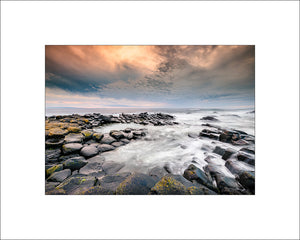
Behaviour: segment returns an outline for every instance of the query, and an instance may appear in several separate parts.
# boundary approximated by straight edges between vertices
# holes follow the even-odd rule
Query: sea
[[[153,126],[148,125],[144,126],[133,123],[125,124],[118,123],[102,126],[94,129],[95,132],[108,133],[112,130],[122,130],[129,127],[136,129],[146,128],[148,132],[144,139],[134,141],[118,148],[113,151],[102,153],[106,160],[115,162],[124,163],[125,167],[120,170],[120,172],[137,172],[148,173],[152,168],[157,167],[166,168],[174,174],[178,174],[182,175],[184,171],[191,163],[202,169],[208,164],[204,159],[208,156],[213,156],[216,165],[225,165],[225,161],[218,155],[211,152],[217,146],[224,148],[230,147],[238,152],[242,146],[236,146],[210,139],[202,138],[192,138],[188,136],[189,132],[198,134],[205,128],[202,124],[207,123],[213,124],[224,128],[241,130],[252,136],[255,136],[255,114],[253,108],[245,109],[209,109],[187,108],[157,108],[155,109],[137,108],[49,108],[45,110],[47,116],[58,115],[65,115],[78,114],[82,115],[90,113],[100,113],[104,115],[112,115],[117,116],[121,113],[139,113],[143,112],[154,113],[166,113],[174,116],[179,125]],[[205,116],[214,116],[219,121],[215,122],[201,120]],[[224,174],[230,177],[235,177],[224,167]]]

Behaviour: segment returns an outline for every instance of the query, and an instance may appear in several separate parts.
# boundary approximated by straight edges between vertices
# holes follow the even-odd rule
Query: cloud
[[[245,104],[254,104],[254,46],[244,46],[46,46],[46,88],[51,89],[61,89],[68,93],[87,97],[92,95],[102,99],[124,99],[142,102],[156,102],[165,103],[165,105],[195,107],[207,99],[230,104],[230,100],[239,99]]]

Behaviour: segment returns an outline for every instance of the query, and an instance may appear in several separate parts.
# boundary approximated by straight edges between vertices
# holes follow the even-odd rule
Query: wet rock
[[[104,175],[105,174],[102,168],[102,164],[104,163],[95,161],[93,162],[89,162],[83,167],[79,170],[79,174],[89,175],[99,177]]]
[[[46,180],[48,181],[57,182],[61,182],[65,180],[65,179],[71,175],[71,171],[70,169],[66,169],[64,170],[52,173],[48,179]]]
[[[64,155],[69,154],[73,153],[71,154],[78,153],[80,151],[83,146],[82,144],[78,143],[67,143],[69,144],[64,144],[62,147],[62,151]]]
[[[243,147],[245,148],[241,148],[240,151],[243,152],[250,154],[255,154],[255,150],[254,147]]]
[[[112,194],[115,194],[117,188],[127,177],[131,175],[131,173],[127,172],[123,172],[125,173],[119,173],[108,175],[100,179],[100,186],[105,189],[110,191],[114,193]]]
[[[58,148],[62,146],[64,141],[63,139],[51,138],[53,139],[47,139],[45,143],[46,148]]]
[[[204,151],[210,152],[211,150],[212,152],[212,147],[206,144],[203,144],[200,149]]]
[[[191,164],[184,172],[183,177],[190,181],[196,180],[197,182],[210,188],[213,189],[214,187],[213,185],[211,176],[195,166],[196,165]]]
[[[108,174],[112,174],[116,173],[126,165],[122,163],[120,163],[109,161],[107,162],[104,162],[102,166],[104,172],[108,175]]]
[[[116,141],[116,139],[112,137],[108,134],[104,134],[104,135],[100,142],[102,144],[110,144]]]
[[[55,172],[57,172],[63,170],[63,165],[61,164],[57,164],[59,165],[55,165],[51,167],[46,170],[46,176],[48,177]]]
[[[226,160],[232,156],[236,151],[234,149],[228,148],[227,148],[222,156],[222,159],[225,160]]]
[[[123,195],[144,195],[149,193],[150,189],[154,186],[158,179],[152,177],[145,174],[139,173],[134,173],[125,179],[118,187],[116,191],[116,194]]]
[[[163,168],[157,166],[157,167],[152,168],[149,172],[148,175],[150,176],[159,178],[159,179],[168,174],[168,172]]]
[[[116,148],[114,146],[107,144],[101,144],[97,147],[99,151],[100,152],[104,152],[113,150]]]
[[[125,137],[124,135],[125,134],[120,131],[113,130],[111,131],[110,132],[110,136],[116,139],[117,140],[119,140]]]
[[[94,131],[88,130],[83,130],[81,133],[83,136],[85,140],[91,139],[92,138],[94,133],[92,132]]]
[[[94,156],[98,154],[99,152],[99,148],[98,150],[97,146],[90,146],[92,145],[84,147],[83,147],[80,152],[80,155],[84,156],[85,158],[89,158]]]
[[[200,186],[194,186],[188,187],[188,189],[187,190],[190,195],[217,195],[217,193],[202,185],[198,185]]]
[[[46,150],[45,153],[45,161],[48,162],[56,162],[60,159],[57,159],[60,157],[61,151],[60,149],[53,149],[51,150]]]
[[[190,138],[198,138],[198,134],[197,133],[189,132],[188,135]]]
[[[66,134],[64,141],[66,143],[82,143],[82,142],[84,138],[84,136],[80,133],[71,133],[67,135]]]
[[[240,137],[238,137],[238,133],[237,133],[233,131],[228,130],[224,130],[224,132],[223,130],[219,137],[219,141],[224,142],[230,143],[232,139],[236,140]]]
[[[188,194],[188,190],[187,189],[183,184],[176,180],[171,176],[165,176],[151,188],[150,194],[155,195],[184,195]]]
[[[237,179],[244,188],[250,190],[250,192],[254,194],[255,192],[255,176],[254,172],[244,172],[240,174]]]
[[[122,142],[113,142],[111,145],[115,147],[119,147],[125,144]]]
[[[254,166],[248,164],[241,161],[239,161],[234,159],[230,159],[226,161],[225,165],[229,170],[232,173],[236,175],[238,175],[244,172],[254,172],[255,170]]]
[[[203,117],[199,120],[212,121],[219,121],[219,120],[212,116],[205,116],[207,117]]]
[[[61,162],[71,158],[78,157],[80,157],[80,155],[76,153],[77,154],[73,154],[62,156],[59,157],[59,161]]]
[[[214,159],[217,157],[213,156],[210,155],[206,157],[205,156],[204,161],[207,161],[205,162],[210,163],[214,164],[215,163]]]
[[[239,140],[233,141],[232,142],[233,145],[249,145],[249,142],[245,141],[247,140],[240,139]]]
[[[95,141],[100,142],[104,135],[101,133],[94,133],[92,136],[92,137]]]
[[[131,142],[127,139],[121,139],[121,143],[122,142],[125,144],[127,144]]]
[[[209,138],[216,140],[218,140],[220,135],[218,134],[211,133],[210,135],[209,133]]]
[[[129,133],[133,130],[131,128],[127,128],[124,130],[125,133]]]
[[[92,176],[85,176],[79,175],[75,175],[70,177],[64,181],[59,185],[55,188],[59,189],[63,189],[66,193],[70,195],[75,194],[79,194],[83,193],[89,189],[89,188],[97,185],[98,181],[98,179]]]
[[[224,155],[226,151],[224,151],[226,150],[218,146],[216,146],[213,152],[214,153],[215,153],[222,156]]]
[[[241,161],[245,162],[251,165],[255,165],[255,161],[254,157],[249,154],[247,154],[243,152],[239,152],[237,156],[237,158],[240,162]]]
[[[64,168],[69,169],[73,170],[71,171],[78,170],[83,167],[88,163],[84,158],[85,157],[79,156],[81,157],[77,157],[71,158],[63,162]]]

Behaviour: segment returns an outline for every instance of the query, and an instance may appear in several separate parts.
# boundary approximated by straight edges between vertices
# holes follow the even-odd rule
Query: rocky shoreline
[[[137,172],[125,172],[119,171],[125,166],[122,162],[106,161],[102,153],[114,150],[122,146],[147,137],[147,125],[161,126],[170,125],[178,125],[173,115],[160,113],[150,114],[146,112],[138,114],[101,115],[97,113],[84,115],[52,116],[45,119],[45,177],[46,181],[45,192],[48,195],[64,194],[71,195],[99,195],[110,194],[132,195],[148,194],[155,195],[159,194],[168,195],[216,195],[220,194],[229,195],[248,195],[255,194],[255,152],[254,148],[255,138],[245,132],[234,129],[227,129],[208,123],[202,123],[204,129],[200,132],[189,133],[188,137],[196,139],[207,139],[211,141],[211,145],[202,147],[206,155],[207,165],[202,169],[198,167],[196,157],[181,175],[175,174],[166,166],[162,168],[156,167],[149,169],[148,174]],[[103,134],[92,130],[98,127],[108,125],[113,123],[131,123],[140,124],[142,128],[125,128],[121,130],[112,130],[108,133]],[[217,121],[209,116],[201,120],[210,121]],[[217,164],[216,155],[223,160],[222,164]]]

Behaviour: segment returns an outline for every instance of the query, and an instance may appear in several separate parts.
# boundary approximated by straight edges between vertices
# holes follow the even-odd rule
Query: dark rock
[[[65,180],[65,179],[71,175],[71,171],[70,169],[66,169],[61,171],[55,172],[52,174],[50,176],[47,180],[48,181],[57,182],[61,182]]]
[[[129,133],[133,130],[131,128],[127,128],[124,130],[125,133]]]
[[[46,170],[46,176],[48,177],[55,172],[57,172],[63,170],[63,165],[61,164],[57,164],[59,165],[55,165],[51,167]]]
[[[104,162],[102,166],[104,172],[108,175],[108,174],[112,174],[116,173],[126,165],[122,163],[112,162]]]
[[[107,144],[101,144],[97,147],[99,151],[100,152],[104,152],[113,150],[116,148],[114,146]]]
[[[232,154],[233,154],[237,151],[233,150],[235,149],[227,148],[222,156],[222,159],[225,160],[226,160],[232,156]]]
[[[80,155],[78,154],[69,154],[71,155],[60,156],[59,159],[60,163],[62,161],[64,161],[68,159],[76,157],[80,157]]]
[[[122,142],[125,144],[127,144],[131,142],[127,139],[121,139],[121,143]]]
[[[190,181],[196,180],[199,183],[208,187],[212,189],[214,189],[211,176],[195,166],[196,165],[191,164],[184,172],[183,177]]]
[[[119,185],[116,191],[116,194],[123,195],[144,195],[148,193],[149,193],[150,189],[154,186],[158,179],[141,173],[134,173],[128,177]]]
[[[110,136],[118,140],[119,140],[125,137],[124,135],[125,134],[120,131],[113,130],[111,131],[110,132]]]
[[[125,144],[122,142],[113,142],[111,145],[115,147],[119,147]],[[126,138],[126,140],[127,140],[127,139]]]
[[[88,163],[84,158],[85,157],[79,156],[81,157],[77,157],[71,158],[63,162],[64,168],[69,169],[73,170],[71,171],[78,170],[83,167]]]
[[[102,162],[98,162],[94,161],[95,162],[90,162],[88,163],[83,167],[79,170],[79,174],[81,174],[93,176],[100,177],[105,175],[105,173],[102,168]]]
[[[48,192],[56,189],[54,188],[60,184],[60,182],[46,182],[45,187],[45,192]]]
[[[92,187],[97,185],[98,181],[98,179],[92,176],[85,176],[79,175],[75,175],[70,177],[64,181],[59,185],[55,188],[65,190],[67,194],[71,195],[74,194],[81,194],[83,193]]]
[[[218,146],[216,146],[213,152],[214,153],[215,153],[222,156],[225,154],[226,150]]]
[[[159,178],[159,179],[168,174],[168,172],[163,168],[157,166],[157,167],[152,168],[149,172],[149,176],[155,177]]]
[[[243,139],[240,139],[236,141],[232,141],[232,144],[235,145],[249,145],[249,141],[248,143],[247,141]]]
[[[250,155],[243,152],[239,152],[237,156],[237,159],[240,161],[242,161],[247,163],[251,165],[255,165],[255,161],[254,157]]]
[[[69,144],[65,144],[62,146],[62,150],[63,154],[69,154],[78,153],[81,149],[83,146],[82,144],[78,143],[67,143]]]
[[[62,139],[53,138],[51,139],[47,139],[45,143],[46,148],[58,148],[62,146],[64,142],[64,140]]]
[[[187,189],[183,184],[176,180],[171,176],[165,176],[151,188],[150,194],[155,195],[184,195],[188,194],[188,190]]]
[[[112,137],[108,134],[104,134],[104,135],[100,142],[102,144],[110,144],[116,141],[116,139]]]
[[[71,133],[67,135],[66,135],[64,139],[64,143],[82,143],[84,138],[84,136],[80,133]]]
[[[199,120],[212,121],[219,121],[219,120],[212,116],[205,116],[207,117],[203,117]]]
[[[84,130],[80,133],[83,135],[85,141],[86,140],[91,139],[92,138],[94,133],[92,132],[94,131],[88,130]]]
[[[232,139],[236,140],[240,137],[238,137],[238,133],[237,133],[233,131],[228,130],[224,130],[224,132],[223,130],[219,137],[219,141],[224,142],[229,142],[227,143],[231,142]]]
[[[94,156],[98,154],[99,153],[99,149],[95,146],[90,146],[92,145],[84,147],[83,147],[80,152],[80,155],[84,156],[85,158],[89,158]]]
[[[123,173],[118,173],[110,175],[108,175],[104,177],[99,180],[100,181],[100,185],[101,187],[114,193],[115,194],[117,188],[120,184],[121,183],[129,176],[130,176],[131,173],[125,172]]]
[[[250,190],[250,192],[254,194],[255,192],[255,176],[254,172],[244,172],[240,174],[237,179],[244,188]]]
[[[94,133],[92,136],[92,137],[95,141],[100,142],[104,136],[102,133]]]
[[[61,151],[60,149],[54,149],[52,150],[46,150],[45,153],[45,161],[48,162],[56,162],[60,159],[57,159],[60,157]]]
[[[255,154],[255,150],[254,147],[246,147],[248,148],[245,147],[243,148],[241,148],[240,151],[250,154]]]
[[[238,161],[234,159],[230,159],[226,161],[225,165],[230,171],[232,173],[236,175],[238,175],[244,172],[254,172],[255,170],[254,166],[248,164],[241,161]]]

